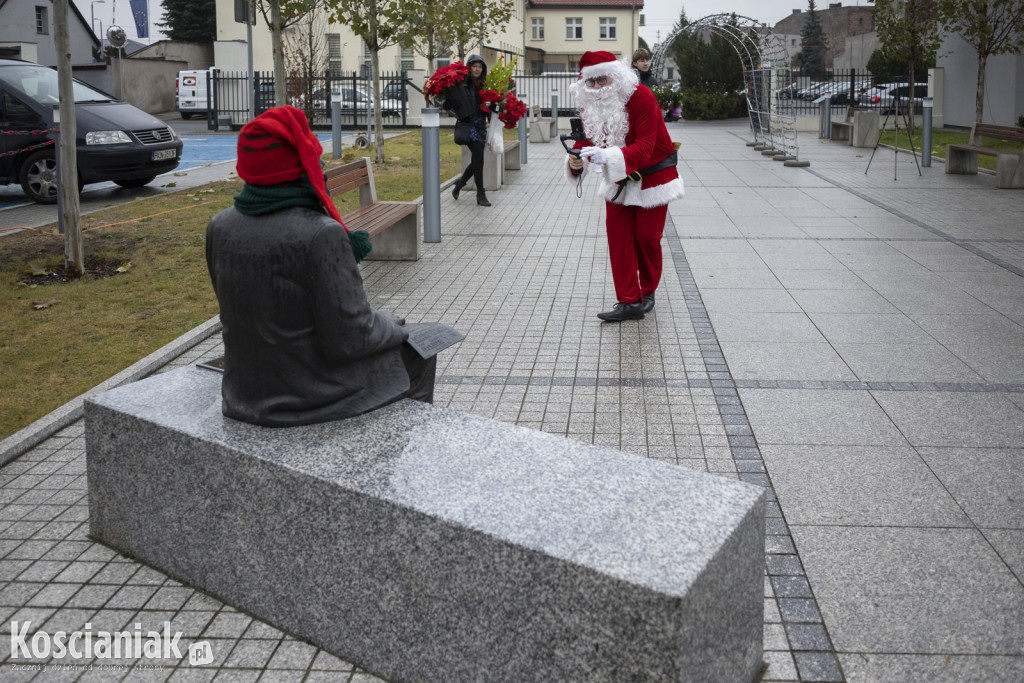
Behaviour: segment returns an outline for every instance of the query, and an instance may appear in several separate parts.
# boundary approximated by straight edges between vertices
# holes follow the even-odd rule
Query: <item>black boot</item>
[[[461,190],[466,182],[460,179],[455,182],[452,191],[452,195],[455,200],[458,200]]]
[[[627,320],[639,320],[644,318],[643,300],[632,303],[616,303],[611,311],[599,313],[597,317],[605,321],[614,322],[619,322]]]
[[[483,191],[477,192],[477,204],[486,207],[490,207],[491,205]]]
[[[652,291],[652,293],[647,295],[643,295],[642,299],[643,307],[643,311],[645,314],[653,310],[655,303],[655,295]]]

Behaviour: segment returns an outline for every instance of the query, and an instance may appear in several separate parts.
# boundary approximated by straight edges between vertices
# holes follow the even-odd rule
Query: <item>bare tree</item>
[[[957,33],[976,50],[978,61],[975,120],[980,123],[983,119],[985,85],[987,58],[1002,54],[1020,54],[1024,46],[1024,3],[1019,0],[940,0],[944,26],[947,30]]]
[[[254,0],[256,9],[271,32],[272,53],[274,69],[275,103],[281,105],[287,102],[287,81],[285,61],[284,30],[302,19],[305,14],[313,11],[323,4],[323,0]]]
[[[912,110],[916,77],[916,65],[935,53],[940,43],[940,14],[937,0],[875,0],[874,16],[876,28],[880,41],[891,56],[906,60],[908,71],[908,105]],[[908,123],[909,130],[913,134],[914,120],[912,115]]]
[[[307,116],[312,121],[315,111],[314,87],[317,82],[317,76],[326,72],[328,68],[327,19],[322,12],[312,11],[305,14],[284,32],[284,55],[289,87],[289,101],[300,101]],[[329,93],[325,93],[325,100],[330,108]]]

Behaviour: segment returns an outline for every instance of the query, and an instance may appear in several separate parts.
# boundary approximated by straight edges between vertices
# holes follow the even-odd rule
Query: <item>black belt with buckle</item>
[[[609,201],[614,202],[621,193],[628,181],[639,182],[645,177],[663,169],[677,165],[677,150],[673,152],[656,164],[647,168],[630,173],[625,179],[616,182],[619,187],[614,196]]]

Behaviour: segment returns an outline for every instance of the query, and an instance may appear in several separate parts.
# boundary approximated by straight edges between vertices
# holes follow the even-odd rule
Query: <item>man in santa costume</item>
[[[606,224],[612,272],[618,303],[609,311],[598,314],[599,319],[612,322],[641,319],[654,307],[655,293],[660,281],[662,269],[661,241],[669,202],[684,197],[683,182],[676,169],[676,148],[669,135],[655,97],[648,88],[639,88],[637,75],[608,51],[585,52],[580,61],[580,77],[569,89],[577,101],[586,140],[574,143],[580,156],[568,155],[566,177],[574,183],[592,171],[601,172],[599,195],[606,200]]]

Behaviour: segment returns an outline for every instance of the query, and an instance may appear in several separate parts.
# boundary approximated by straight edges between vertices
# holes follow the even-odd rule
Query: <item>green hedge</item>
[[[682,108],[683,118],[689,120],[719,120],[729,118],[745,117],[747,113],[747,104],[745,96],[740,93],[708,93],[689,90],[680,90],[670,87],[658,87],[653,90],[660,106],[667,110],[673,102],[679,102]]]

